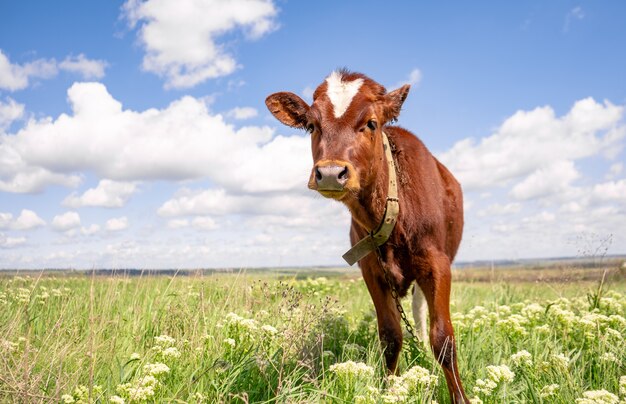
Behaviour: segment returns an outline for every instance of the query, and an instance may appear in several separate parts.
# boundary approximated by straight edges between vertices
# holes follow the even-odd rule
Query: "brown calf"
[[[430,320],[430,342],[435,356],[443,368],[452,402],[467,402],[458,373],[455,343],[449,308],[451,274],[450,267],[461,240],[463,225],[463,205],[461,188],[451,173],[432,155],[418,138],[400,127],[386,125],[398,118],[403,103],[409,91],[409,84],[387,94],[384,87],[363,75],[342,70],[333,73],[315,90],[311,107],[294,93],[281,92],[270,95],[265,102],[272,114],[286,126],[306,129],[311,135],[314,166],[307,186],[326,197],[343,202],[352,214],[350,238],[353,245],[377,228],[384,214],[388,187],[388,169],[383,148],[383,130],[389,138],[398,177],[399,216],[389,239],[380,249],[383,261],[389,269],[397,290],[404,297],[413,281],[417,282],[413,297],[414,317],[421,337],[425,338],[425,296]],[[358,262],[376,309],[379,333],[389,371],[395,372],[402,343],[402,331],[399,315],[375,253],[370,253]]]

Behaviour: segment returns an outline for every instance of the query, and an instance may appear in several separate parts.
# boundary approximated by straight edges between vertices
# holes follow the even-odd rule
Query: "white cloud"
[[[53,173],[48,170],[37,167],[28,166],[22,161],[20,156],[16,154],[14,150],[8,150],[0,143],[0,169],[5,169],[0,176],[0,191],[16,193],[37,193],[43,191],[44,188],[50,185],[59,185],[67,187],[75,187],[79,185],[81,181],[80,175],[68,175]],[[1,177],[8,176],[6,180]]]
[[[556,218],[555,214],[550,212],[544,211],[532,216],[526,217],[522,219],[522,223],[529,224],[544,224],[550,222],[554,222]]]
[[[422,78],[422,74],[420,70],[416,68],[409,73],[409,77],[405,80],[397,83],[393,86],[390,88],[394,89],[398,88],[406,84],[408,84],[414,87],[416,87],[421,82]]]
[[[6,213],[0,212],[0,229],[4,229],[9,227],[10,226],[12,222],[13,216],[11,213]]]
[[[80,226],[81,222],[79,214],[76,212],[70,211],[59,215],[55,216],[52,221],[51,226],[54,230],[62,232],[76,228]]]
[[[275,29],[277,10],[271,0],[234,0],[226,1],[214,0],[202,1],[184,0],[173,2],[162,0],[141,1],[137,0],[128,0],[123,7],[123,13],[132,29],[139,25],[138,36],[146,52],[143,61],[144,69],[166,78],[166,87],[181,88],[191,87],[208,79],[227,75],[233,72],[238,66],[237,62],[224,46],[216,41],[222,36],[242,29],[249,39],[259,38]]]
[[[167,226],[168,228],[173,229],[185,228],[189,226],[189,220],[185,219],[172,219],[168,221]]]
[[[522,209],[522,205],[519,203],[509,203],[503,205],[499,203],[496,203],[491,205],[486,208],[479,211],[477,215],[482,217],[487,216],[500,216],[513,214],[518,212]]]
[[[165,202],[158,210],[158,214],[163,217],[241,214],[255,215],[260,214],[274,214],[278,212],[285,215],[292,216],[303,212],[310,208],[314,200],[306,196],[285,194],[277,195],[230,195],[223,189],[210,189],[199,191],[184,189],[175,197]]]
[[[621,201],[626,202],[626,179],[622,179],[617,181],[613,181],[597,184],[593,188],[591,198],[596,201]]]
[[[250,107],[236,107],[228,112],[226,115],[235,119],[240,120],[244,120],[256,117],[258,115],[258,111],[254,108]]]
[[[608,172],[606,178],[611,179],[621,174],[623,170],[624,167],[622,162],[618,162],[611,165]]]
[[[39,217],[35,212],[27,209],[23,209],[17,219],[11,224],[11,228],[17,230],[28,230],[42,226],[46,224],[44,220]]]
[[[26,243],[26,238],[24,237],[8,237],[1,233],[0,234],[0,248],[3,248],[8,249],[16,247]]]
[[[0,48],[0,90],[16,91],[24,89],[28,87],[32,78],[38,78],[47,79],[56,76],[59,70],[62,70],[80,74],[84,79],[100,78],[104,77],[104,71],[107,65],[105,61],[99,60],[93,60],[86,58],[84,54],[80,54],[76,57],[67,57],[60,63],[53,59],[39,59],[21,65],[12,63]]]
[[[44,220],[39,217],[36,213],[32,211],[27,209],[23,209],[18,217],[14,220],[13,214],[9,213],[0,212],[0,229],[24,230],[28,230],[42,226],[46,224]]]
[[[49,78],[55,76],[58,72],[55,60],[38,59],[32,62],[21,65],[17,64],[12,64],[7,56],[0,49],[0,89],[4,90],[13,91],[20,90],[28,87],[30,79],[35,77],[42,78]]]
[[[140,112],[123,109],[120,103],[111,96],[103,85],[98,83],[76,83],[67,92],[74,115],[61,114],[57,119],[30,120],[16,135],[0,135],[0,190],[12,192],[37,192],[50,183],[76,187],[81,179],[74,173],[90,171],[100,177],[115,181],[166,180],[187,180],[207,177],[223,187],[248,192],[282,191],[301,188],[306,183],[311,166],[310,141],[306,136],[273,136],[274,130],[268,127],[247,126],[237,129],[226,123],[221,115],[211,115],[203,101],[190,97],[183,97],[162,110],[152,109]],[[67,203],[78,197],[74,194]]]
[[[87,206],[97,207],[118,208],[124,206],[136,189],[136,184],[128,182],[120,182],[104,179],[99,182],[98,187],[89,189],[79,196],[75,193],[71,194],[63,200],[62,205],[68,207],[77,208]]]
[[[580,6],[577,6],[568,11],[568,12],[565,17],[565,19],[563,27],[563,32],[565,33],[569,32],[572,21],[581,20],[585,17],[585,14],[583,10]]]
[[[626,135],[626,126],[621,122],[624,114],[624,107],[614,105],[607,101],[602,104],[588,98],[576,102],[570,111],[563,117],[556,117],[552,108],[548,107],[537,108],[531,111],[519,111],[505,121],[493,135],[481,139],[478,143],[470,137],[459,141],[447,152],[440,154],[440,159],[458,178],[466,191],[502,186],[516,179],[536,173],[538,169],[550,170],[556,162],[571,161],[618,149],[619,142]]]
[[[7,98],[5,102],[0,101],[0,133],[7,129],[12,122],[22,117],[24,112],[24,105],[16,102],[12,98]]]
[[[554,194],[561,193],[567,189],[573,181],[580,177],[580,175],[571,161],[555,161],[554,163],[539,168],[532,173],[521,182],[515,185],[511,190],[510,195],[517,200],[525,200],[553,195]]]
[[[91,60],[86,58],[82,53],[75,57],[71,56],[66,57],[63,61],[58,64],[59,69],[80,74],[83,79],[100,79],[104,77],[107,64],[104,60]]]
[[[128,218],[124,215],[123,217],[108,219],[105,225],[106,230],[111,232],[124,230],[128,228],[129,224],[128,222]]]
[[[93,235],[100,231],[100,226],[96,224],[92,224],[87,227],[81,227],[80,231],[82,235],[89,236]]]
[[[310,86],[306,86],[302,91],[302,93],[301,93],[304,99],[310,103],[312,102],[313,95],[315,90],[314,88]]]
[[[213,230],[217,228],[218,226],[214,219],[210,217],[204,216],[198,216],[200,217],[195,217],[192,221],[192,226],[197,229],[204,230]]]

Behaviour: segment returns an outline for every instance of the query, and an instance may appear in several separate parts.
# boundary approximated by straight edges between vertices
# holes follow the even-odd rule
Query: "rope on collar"
[[[384,151],[388,166],[388,174],[389,180],[385,211],[381,222],[375,231],[370,232],[367,236],[362,239],[343,255],[343,259],[351,266],[355,263],[374,251],[388,240],[395,226],[399,212],[399,206],[395,163],[392,154],[391,149],[387,135],[383,131],[382,135]]]

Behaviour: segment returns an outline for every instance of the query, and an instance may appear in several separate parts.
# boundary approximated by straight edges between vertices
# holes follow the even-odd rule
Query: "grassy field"
[[[210,402],[360,402],[364,403],[449,401],[444,379],[431,354],[419,360],[407,349],[403,353],[398,377],[384,375],[372,304],[362,279],[354,272],[326,271],[324,278],[300,270],[295,272],[269,272],[128,277],[121,274],[114,276],[36,273],[0,276],[0,402]],[[626,281],[617,267],[611,269],[602,288],[598,288],[603,269],[494,269],[456,271],[452,300],[453,319],[459,347],[459,367],[468,395],[477,402],[512,403],[518,402],[557,403],[626,402]],[[410,310],[408,298],[403,305]]]

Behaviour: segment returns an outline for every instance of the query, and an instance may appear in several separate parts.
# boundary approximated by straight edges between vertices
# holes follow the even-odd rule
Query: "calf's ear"
[[[385,122],[394,121],[398,118],[403,104],[408,95],[411,86],[407,84],[399,88],[388,93],[384,96],[383,109],[384,116]]]
[[[307,124],[306,114],[310,107],[298,96],[289,92],[278,92],[267,97],[265,101],[267,107],[272,114],[282,123],[288,126],[296,128],[305,128]]]

